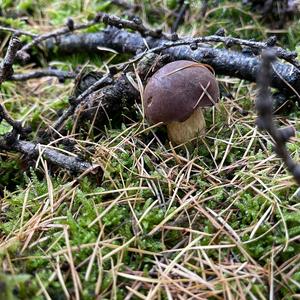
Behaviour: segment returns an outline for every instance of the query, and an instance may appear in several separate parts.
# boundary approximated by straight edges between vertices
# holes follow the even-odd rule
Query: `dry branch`
[[[2,105],[0,105],[0,123],[4,120],[13,127],[12,132],[0,137],[0,149],[8,151],[16,151],[32,158],[35,158],[39,156],[41,152],[44,158],[48,161],[58,166],[75,173],[86,171],[95,167],[90,163],[81,160],[76,157],[67,155],[43,145],[17,139],[19,135],[24,138],[32,129],[23,127],[21,122],[15,120],[10,116]],[[13,78],[13,64],[17,54],[17,52],[20,47],[20,41],[15,35],[11,39],[5,56],[0,67],[0,84],[6,80],[20,78],[20,75]],[[55,73],[48,70],[48,75]],[[45,72],[38,74],[44,76]],[[35,79],[37,74],[35,71]],[[64,77],[67,74],[63,73]]]
[[[49,68],[47,69],[42,69],[26,73],[20,74],[15,74],[11,76],[10,80],[15,81],[23,81],[45,77],[56,77],[60,79],[58,80],[72,79],[76,77],[76,72],[58,70],[58,69]]]
[[[155,38],[159,38],[163,37],[167,39],[171,39],[171,35],[166,34],[162,32],[163,31],[159,29],[155,30],[150,29],[152,28],[147,28],[139,17],[134,17],[133,20],[128,20],[120,18],[118,16],[106,14],[104,13],[98,13],[97,16],[104,24],[114,26],[118,28],[124,28],[131,29],[135,31],[140,33],[143,36],[150,36]]]
[[[264,42],[251,41],[223,36],[222,31],[215,35],[203,37],[189,38],[178,38],[176,34],[170,35],[165,34],[158,30],[147,29],[139,18],[131,20],[125,20],[115,16],[99,13],[93,20],[85,24],[75,25],[72,19],[68,20],[66,27],[34,38],[32,42],[24,46],[18,53],[20,57],[26,57],[28,50],[32,47],[47,41],[44,45],[51,51],[54,46],[58,45],[59,50],[66,53],[71,53],[83,51],[98,51],[98,46],[111,48],[123,53],[134,53],[134,58],[128,62],[123,64],[121,68],[143,58],[146,54],[155,53],[167,54],[176,60],[181,59],[187,59],[211,65],[218,74],[233,76],[252,81],[256,81],[257,75],[265,73],[269,76],[270,80],[269,84],[287,94],[298,94],[300,90],[300,66],[295,53],[276,46],[276,39],[272,37]],[[102,79],[94,84],[75,99],[71,99],[69,108],[57,121],[53,126],[55,130],[60,130],[65,121],[76,111],[78,117],[100,122],[107,121],[114,111],[119,110],[124,106],[124,102],[130,103],[140,95],[132,83],[136,75],[127,69],[127,73],[123,74],[113,81],[103,84]],[[298,167],[290,158],[285,147],[286,142],[293,132],[289,129],[277,130],[273,124],[271,105],[272,100],[269,96],[268,113],[264,112],[259,105],[263,103],[258,96],[258,111],[265,119],[260,117],[260,127],[266,129],[274,139],[276,144],[275,150],[282,159],[298,181]],[[226,49],[218,49],[211,47],[208,43],[219,43],[223,43],[227,48],[236,45],[243,47],[248,47],[259,53],[263,50],[271,47],[276,56],[289,62],[291,64],[273,62],[273,70],[269,70],[267,74],[264,59],[262,70],[259,74],[261,58]],[[12,76],[12,64],[17,52],[12,52],[9,46],[2,68],[2,81]],[[68,34],[73,30],[85,28],[101,21],[110,26],[102,32],[82,34]],[[261,95],[267,96],[268,91],[261,87]],[[139,33],[131,33],[119,28],[128,28]],[[12,144],[16,145],[21,142],[15,138]],[[15,150],[22,152],[23,147],[18,146]],[[55,72],[51,71],[52,76],[58,76]],[[270,123],[261,123],[266,120]],[[14,79],[21,77],[15,75]],[[258,83],[262,82],[261,76]],[[46,157],[51,160],[51,155]],[[45,76],[45,72],[39,76]]]
[[[270,134],[274,141],[274,149],[277,154],[283,161],[288,170],[292,173],[297,183],[300,184],[300,165],[293,161],[287,149],[286,144],[291,137],[295,136],[295,129],[292,127],[287,127],[278,129],[275,124],[273,120],[272,101],[271,95],[269,89],[271,64],[275,60],[276,56],[276,52],[269,49],[263,53],[262,65],[261,65],[257,80],[258,90],[257,98],[256,103],[256,108],[258,113],[257,124],[260,129],[265,130]]]
[[[17,35],[24,35],[29,36],[33,38],[37,37],[39,35],[30,32],[18,29],[15,29],[10,27],[0,26],[0,31],[4,31],[11,32]]]
[[[9,43],[5,56],[0,66],[0,86],[6,80],[10,79],[13,75],[14,70],[13,69],[13,64],[15,60],[17,53],[17,52],[21,45],[19,38],[16,36],[12,36]],[[13,127],[13,131],[14,135],[19,134],[21,134],[21,136],[25,135],[30,132],[30,128],[23,128],[22,124],[19,122],[14,120],[7,112],[5,108],[1,103],[0,106],[0,123],[4,120]]]
[[[189,43],[195,42],[195,38],[188,41],[179,40],[175,42],[171,42],[164,39],[157,39],[149,37],[145,39],[138,33],[132,33],[116,28],[110,27],[105,30],[98,33],[78,34],[72,34],[53,40],[48,40],[47,47],[50,51],[56,44],[63,53],[70,53],[86,51],[92,52],[99,51],[96,47],[108,47],[113,49],[122,53],[141,53],[147,50],[145,44],[159,52],[170,55],[175,59],[185,59],[192,60],[211,65],[215,70],[217,74],[235,77],[255,82],[261,61],[258,57],[246,55],[236,51],[224,49],[219,49],[213,48],[207,45],[197,45],[196,49],[192,50]],[[271,86],[274,87],[287,94],[300,93],[300,71],[292,65],[284,63],[277,62],[273,64],[273,69],[271,73]],[[267,48],[268,42],[264,43],[256,43],[256,48],[261,49]],[[287,59],[293,59],[293,52],[283,52],[282,55],[287,54]],[[209,38],[218,41],[223,37],[218,36],[214,36]],[[198,42],[205,41],[209,42],[206,37],[197,39]],[[276,55],[280,54],[281,49],[276,47]],[[229,38],[229,41],[236,42],[236,39]],[[254,43],[248,40],[248,46]]]
[[[34,39],[30,42],[21,48],[17,53],[17,57],[22,61],[26,61],[28,60],[30,56],[28,52],[32,47],[37,45],[41,43],[43,41],[47,40],[51,38],[57,38],[57,37],[65,35],[73,31],[78,30],[85,29],[90,27],[98,23],[99,22],[99,18],[94,18],[96,19],[80,24],[75,24],[73,20],[74,19],[69,18],[66,23],[66,26],[62,28],[43,34],[34,37]]]
[[[87,89],[74,99],[70,100],[70,106],[59,118],[52,126],[46,134],[48,137],[53,128],[54,129],[59,132],[63,126],[65,121],[75,113],[75,116],[80,120],[88,121],[87,120],[93,121],[94,125],[101,126],[109,122],[110,118],[115,115],[120,115],[124,107],[130,107],[140,96],[139,92],[133,85],[131,80],[136,80],[136,74],[127,70],[127,74],[122,74],[113,80],[112,74],[107,74],[93,84]],[[159,56],[152,53],[144,57],[137,65],[136,72],[141,79],[153,72],[170,60],[169,56]]]
[[[92,93],[98,89],[100,89],[104,86],[109,84],[112,83],[112,80],[109,73],[97,81],[86,90],[77,97],[71,101],[70,106],[59,118],[54,124],[53,127],[56,130],[60,130],[65,121],[71,116],[72,116],[75,111],[75,110],[80,103]]]
[[[10,78],[13,74],[13,65],[17,52],[19,49],[21,45],[20,41],[17,36],[13,36],[10,40],[6,54],[0,66],[0,85],[6,80]]]
[[[133,86],[126,75],[122,75],[117,78],[113,84],[98,90],[86,97],[84,101],[80,103],[80,106],[76,110],[76,115],[82,120],[89,120],[94,121],[97,126],[102,125],[109,122],[111,117],[115,115],[119,115],[124,107],[133,104],[135,99],[139,99],[139,93]]]
[[[31,142],[14,139],[12,142],[8,141],[10,139],[2,139],[0,142],[0,149],[11,151],[15,151],[23,154],[32,159],[36,158],[41,154],[44,159],[53,164],[61,168],[63,168],[73,173],[81,173],[90,169],[94,169],[98,167],[90,163],[82,160],[77,157],[64,154],[58,151],[47,146],[48,145],[36,144]]]

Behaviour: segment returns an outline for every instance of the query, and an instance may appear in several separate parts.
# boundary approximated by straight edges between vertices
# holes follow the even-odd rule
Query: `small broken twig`
[[[23,127],[21,122],[15,120],[9,116],[9,115],[3,106],[4,105],[0,105],[0,123],[4,120],[10,125],[13,127],[13,132],[16,134],[21,134],[21,136],[24,136],[32,131],[30,127]]]
[[[283,161],[288,170],[292,173],[296,181],[300,186],[300,164],[298,164],[292,159],[290,154],[287,149],[286,144],[291,137],[295,136],[295,130],[292,126],[278,129],[275,124],[273,120],[272,102],[272,98],[269,89],[271,74],[271,63],[275,60],[276,56],[276,52],[273,51],[273,49],[268,49],[263,52],[262,59],[262,63],[258,75],[257,82],[258,88],[258,92],[256,102],[256,107],[258,114],[257,122],[257,126],[262,130],[266,130],[270,135],[274,141],[274,149],[277,154]]]
[[[10,40],[6,54],[0,66],[0,85],[6,80],[10,78],[13,74],[13,68],[12,66],[14,62],[17,52],[19,49],[21,45],[20,41],[18,37],[13,35]]]
[[[56,77],[61,81],[65,80],[66,79],[72,79],[76,77],[76,72],[58,70],[58,69],[49,68],[47,69],[42,69],[31,72],[20,74],[15,74],[11,76],[10,80],[15,81],[23,81],[45,77]]]
[[[10,40],[7,50],[6,54],[0,66],[0,86],[5,80],[10,79],[13,75],[13,64],[16,57],[17,52],[21,45],[19,38],[17,36],[13,35]],[[9,115],[2,104],[0,104],[0,123],[4,120],[10,125],[13,127],[12,135],[14,136],[17,134],[21,134],[21,136],[23,136],[30,132],[32,130],[29,128],[24,128],[21,123],[21,122],[15,120],[9,116]]]
[[[175,21],[172,26],[171,31],[173,33],[177,32],[179,26],[185,16],[186,12],[189,7],[189,3],[188,3],[184,0],[181,6],[180,7],[178,14],[175,20]]]
[[[132,21],[130,20],[123,19],[114,15],[110,15],[105,13],[98,13],[96,17],[100,19],[104,24],[114,26],[118,28],[126,28],[131,29],[138,32],[143,36],[150,36],[155,38],[159,38],[163,37],[167,39],[171,39],[171,35],[164,33],[159,29],[155,30],[145,27],[142,20],[138,17],[134,17]]]
[[[22,61],[26,61],[29,59],[30,55],[28,54],[28,50],[34,46],[35,46],[48,39],[64,35],[76,30],[79,30],[88,28],[98,23],[99,19],[98,18],[94,18],[94,19],[85,23],[79,24],[74,24],[74,23],[73,19],[69,18],[67,21],[66,26],[62,28],[43,34],[36,36],[32,41],[21,48],[17,53],[17,57]]]
[[[76,156],[71,156],[51,148],[45,145],[32,143],[33,142],[24,141],[16,139],[14,141],[10,142],[8,137],[0,140],[0,148],[4,150],[11,151],[16,151],[32,158],[36,158],[41,154],[46,160],[55,165],[74,173],[81,173],[90,169],[94,169],[100,166],[98,166],[80,159]]]
[[[29,36],[34,38],[38,36],[39,35],[30,32],[19,29],[12,28],[10,27],[0,26],[0,31],[4,31],[11,32],[17,35],[24,35]]]

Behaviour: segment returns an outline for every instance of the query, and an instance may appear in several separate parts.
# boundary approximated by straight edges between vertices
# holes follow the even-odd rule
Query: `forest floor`
[[[103,167],[104,172],[102,180],[96,180],[92,174],[78,178],[62,169],[52,169],[42,156],[29,167],[20,154],[7,151],[0,152],[0,299],[300,299],[300,196],[298,186],[273,151],[271,138],[256,128],[255,97],[255,84],[229,76],[216,76],[223,92],[219,107],[206,109],[207,135],[193,145],[175,148],[167,142],[165,128],[149,126],[144,118],[138,98],[130,113],[124,112],[120,122],[111,121],[102,130],[94,131],[90,126],[74,132],[72,119],[67,124],[69,138],[75,143],[76,153]],[[300,25],[298,16],[293,16],[278,30],[274,24],[276,20],[262,20],[261,15],[239,1],[219,1],[218,5],[209,4],[204,18],[200,16],[198,1],[190,1],[190,8],[178,30],[179,35],[201,36],[211,34],[222,27],[228,35],[248,39],[265,40],[269,35],[277,34],[279,46],[295,51],[300,40]],[[33,126],[32,137],[57,119],[58,112],[68,107],[68,99],[74,89],[74,79],[69,79],[62,83],[56,78],[45,77],[21,82],[5,81],[0,88],[0,99],[12,117]],[[69,16],[77,22],[92,18],[98,10],[121,16],[125,10],[107,1],[54,0],[48,1],[21,0],[17,1],[2,0],[0,24],[37,33],[43,33],[61,27]],[[109,51],[104,57],[100,51],[91,57],[83,53],[64,56],[52,54],[50,63],[41,53],[36,52],[36,61],[24,66],[14,65],[15,72],[31,71],[36,65],[57,67],[72,72],[81,65],[94,71],[105,70],[106,66],[129,58]],[[136,1],[140,6],[136,14],[153,27],[160,27],[168,33],[174,19],[166,13],[159,16],[151,13],[152,8],[169,12],[176,7],[176,0],[170,1]],[[298,108],[296,104],[293,108],[276,114],[276,122],[300,129]],[[300,140],[298,134],[288,146],[293,158],[299,160]],[[1,32],[0,51],[2,55],[10,37],[9,32]],[[5,121],[0,126],[0,135],[12,130]],[[103,29],[104,25],[96,25],[83,32],[93,32]],[[30,41],[29,37],[21,36],[23,42]]]

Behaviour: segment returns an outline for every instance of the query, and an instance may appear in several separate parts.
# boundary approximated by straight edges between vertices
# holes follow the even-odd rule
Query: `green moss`
[[[3,299],[9,300],[24,299],[30,296],[30,289],[31,285],[28,281],[32,278],[30,276],[25,274],[11,275],[0,273],[0,298]]]
[[[22,173],[20,170],[22,171],[22,161],[18,158],[20,157],[9,158],[0,156],[0,162],[1,166],[0,171],[0,187],[4,188],[5,187],[10,190],[14,190],[18,185],[22,185],[24,182],[24,177]],[[4,128],[6,127],[1,127]]]

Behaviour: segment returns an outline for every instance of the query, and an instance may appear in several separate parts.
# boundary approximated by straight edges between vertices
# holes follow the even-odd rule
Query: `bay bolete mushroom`
[[[205,133],[205,120],[201,108],[215,105],[219,99],[219,88],[215,76],[208,66],[194,62],[185,60],[180,60],[169,63],[157,71],[149,80],[145,88],[143,96],[143,101],[145,116],[150,123],[155,124],[162,122],[167,125],[168,136],[172,143],[177,144],[185,143],[198,135]]]

